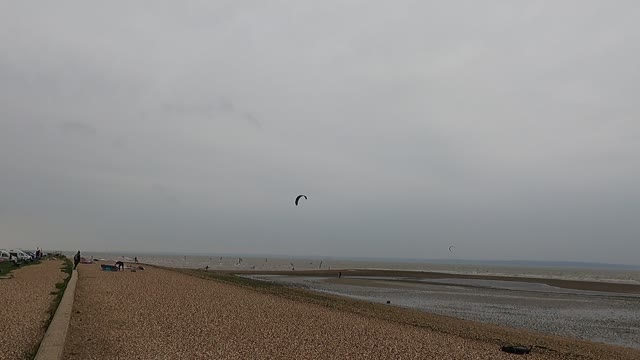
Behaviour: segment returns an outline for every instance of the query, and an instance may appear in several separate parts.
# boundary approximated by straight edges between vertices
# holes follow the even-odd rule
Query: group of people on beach
[[[80,251],[76,251],[78,252],[74,255],[73,261],[74,259],[74,265],[73,269],[76,270],[78,265],[82,260],[80,253]],[[123,261],[116,261],[115,266],[118,270],[119,271],[123,271],[125,267],[125,265]],[[138,262],[138,258],[134,256],[134,260],[137,265]]]

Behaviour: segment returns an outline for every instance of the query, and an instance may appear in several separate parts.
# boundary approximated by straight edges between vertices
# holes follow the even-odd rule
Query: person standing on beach
[[[79,251],[75,254],[74,259],[74,270],[75,270],[80,262],[80,251]]]
[[[339,278],[341,278],[341,274],[342,275],[340,271],[339,273]]]

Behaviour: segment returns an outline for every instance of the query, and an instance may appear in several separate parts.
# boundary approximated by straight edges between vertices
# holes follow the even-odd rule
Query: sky
[[[635,1],[242,1],[61,1],[51,2],[0,1],[0,247],[95,251],[227,253],[443,259],[589,261],[640,265],[640,5]],[[293,202],[298,193],[309,196],[296,207]]]

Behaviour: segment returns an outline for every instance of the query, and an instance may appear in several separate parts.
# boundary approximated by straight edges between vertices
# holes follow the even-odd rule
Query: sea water
[[[102,259],[112,262],[120,260],[131,262],[136,256],[141,263],[180,268],[204,268],[208,266],[210,270],[250,270],[263,271],[369,269],[438,272],[457,274],[489,275],[589,281],[640,284],[640,267],[599,264],[556,263],[534,262],[497,262],[462,260],[380,260],[309,257],[255,256],[238,254],[180,255],[169,255],[134,253],[112,253],[82,252],[83,257]]]

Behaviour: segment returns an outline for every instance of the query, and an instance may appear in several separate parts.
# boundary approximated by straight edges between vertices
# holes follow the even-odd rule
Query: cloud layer
[[[410,1],[388,3],[315,1],[239,2],[111,2],[100,5],[64,0],[55,4],[1,3],[0,8],[0,227],[1,245],[107,251],[188,251],[430,258],[447,257],[450,244],[463,258],[595,261],[638,264],[640,195],[640,113],[636,96],[640,91],[639,8],[632,2],[571,1],[530,3],[457,1],[449,3]],[[291,206],[298,193],[310,196],[302,207]]]

